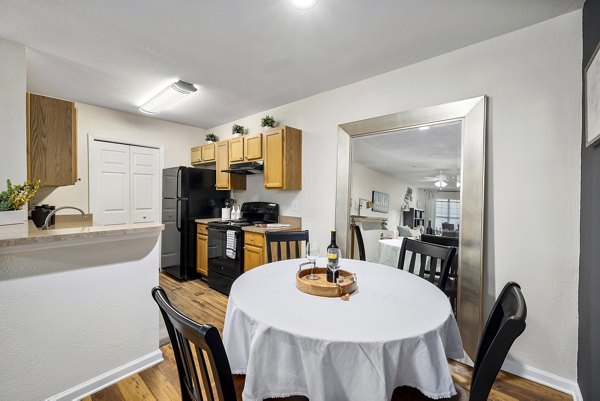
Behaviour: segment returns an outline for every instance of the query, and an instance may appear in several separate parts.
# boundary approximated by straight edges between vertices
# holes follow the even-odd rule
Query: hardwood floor
[[[181,400],[177,371],[171,344],[162,347],[164,362],[121,381],[83,400],[87,401],[170,401]],[[160,284],[166,291],[172,303],[190,317],[197,321],[210,324],[216,327],[222,332],[227,302],[227,297],[210,289],[205,282],[198,280],[183,282],[178,281],[165,274],[160,275]],[[570,396],[552,389],[507,373],[501,372],[497,378],[488,400],[501,401],[529,400],[533,401],[554,400],[573,400]],[[449,362],[454,382],[461,387],[469,388],[471,374],[471,368],[467,366],[454,361]],[[428,400],[416,391],[409,391],[401,395],[395,393],[392,401],[411,400]],[[149,294],[149,301],[153,302]]]

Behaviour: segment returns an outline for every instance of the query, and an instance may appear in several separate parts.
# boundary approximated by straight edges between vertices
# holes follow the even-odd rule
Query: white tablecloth
[[[404,239],[403,237],[399,237],[395,239],[385,239],[379,240],[379,263],[396,268],[397,268],[401,247]]]
[[[457,324],[446,296],[429,282],[409,273],[377,264],[352,260],[342,260],[342,268],[357,273],[359,289],[347,303],[338,298],[325,298],[305,294],[295,288],[295,274],[302,260],[297,259],[268,264],[249,271],[236,280],[230,293],[224,328],[224,342],[233,374],[247,374],[243,396],[244,401],[259,401],[265,398],[304,395],[312,401],[354,400],[359,401],[390,401],[394,388],[404,385],[415,387],[431,398],[445,398],[454,395],[455,391],[446,358],[462,358],[463,350]]]

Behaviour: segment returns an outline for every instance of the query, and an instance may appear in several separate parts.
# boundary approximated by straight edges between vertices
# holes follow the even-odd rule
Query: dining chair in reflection
[[[356,238],[358,247],[359,255],[359,259],[363,261],[366,261],[366,256],[364,242],[363,238],[362,231],[359,225],[355,224],[352,224],[351,227]]]
[[[527,306],[519,284],[509,281],[503,288],[494,305],[485,325],[478,349],[474,365],[471,382],[470,392],[460,386],[455,386],[458,394],[450,399],[454,400],[483,401],[487,400],[494,382],[513,343],[524,331],[526,327]],[[392,397],[392,401],[413,401],[430,400],[416,389],[409,387],[401,387],[396,389]]]
[[[451,246],[446,246],[414,240],[407,238],[402,243],[398,264],[399,269],[404,269],[407,252],[411,252],[410,260],[408,268],[408,272],[419,276],[438,286],[443,292],[445,289],[452,261],[456,252],[456,248]],[[438,260],[440,265],[438,272]]]
[[[302,242],[309,242],[309,233],[308,229],[303,231],[283,232],[267,232],[265,236],[266,238],[267,255],[268,263],[281,260],[296,258],[302,258],[301,247]],[[273,247],[276,247],[276,255],[277,259],[273,260]],[[284,252],[282,253],[282,247]]]

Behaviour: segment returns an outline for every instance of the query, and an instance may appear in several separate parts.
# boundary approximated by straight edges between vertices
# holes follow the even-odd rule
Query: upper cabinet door
[[[271,131],[264,134],[265,163],[264,164],[264,184],[265,188],[270,188],[275,189],[284,187],[284,166],[283,162],[284,140],[284,133],[283,128],[277,130]]]
[[[229,161],[230,163],[242,161],[244,160],[244,142],[243,137],[239,137],[233,138],[229,140]]]
[[[191,164],[198,164],[202,162],[202,147],[200,146],[198,146],[191,149]]]
[[[159,150],[154,148],[131,146],[130,150],[131,210],[131,222],[136,223],[155,222],[159,221],[160,194],[159,189],[160,166],[159,165]]]
[[[249,161],[262,159],[262,134],[258,134],[254,135],[250,135],[244,136],[244,146],[245,160]]]
[[[202,146],[202,161],[205,162],[215,161],[215,145],[214,143],[210,143]]]
[[[223,173],[222,170],[229,168],[229,150],[228,141],[221,141],[216,144],[217,151],[216,152],[216,188],[218,189],[225,190],[229,189],[230,185],[229,179],[230,175],[229,173]]]
[[[77,180],[77,147],[76,110],[72,102],[27,93],[27,143],[28,177],[30,181],[40,180],[42,185],[51,187],[69,185],[73,185]]]

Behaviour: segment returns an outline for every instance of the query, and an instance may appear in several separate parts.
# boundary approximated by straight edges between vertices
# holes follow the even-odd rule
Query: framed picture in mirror
[[[600,45],[599,43],[585,69],[584,79],[585,101],[585,118],[586,140],[586,146],[596,145],[600,135],[600,57],[599,53]]]
[[[372,210],[374,212],[378,212],[385,213],[389,212],[389,195],[381,192],[376,191],[372,191],[372,205],[373,203]]]

